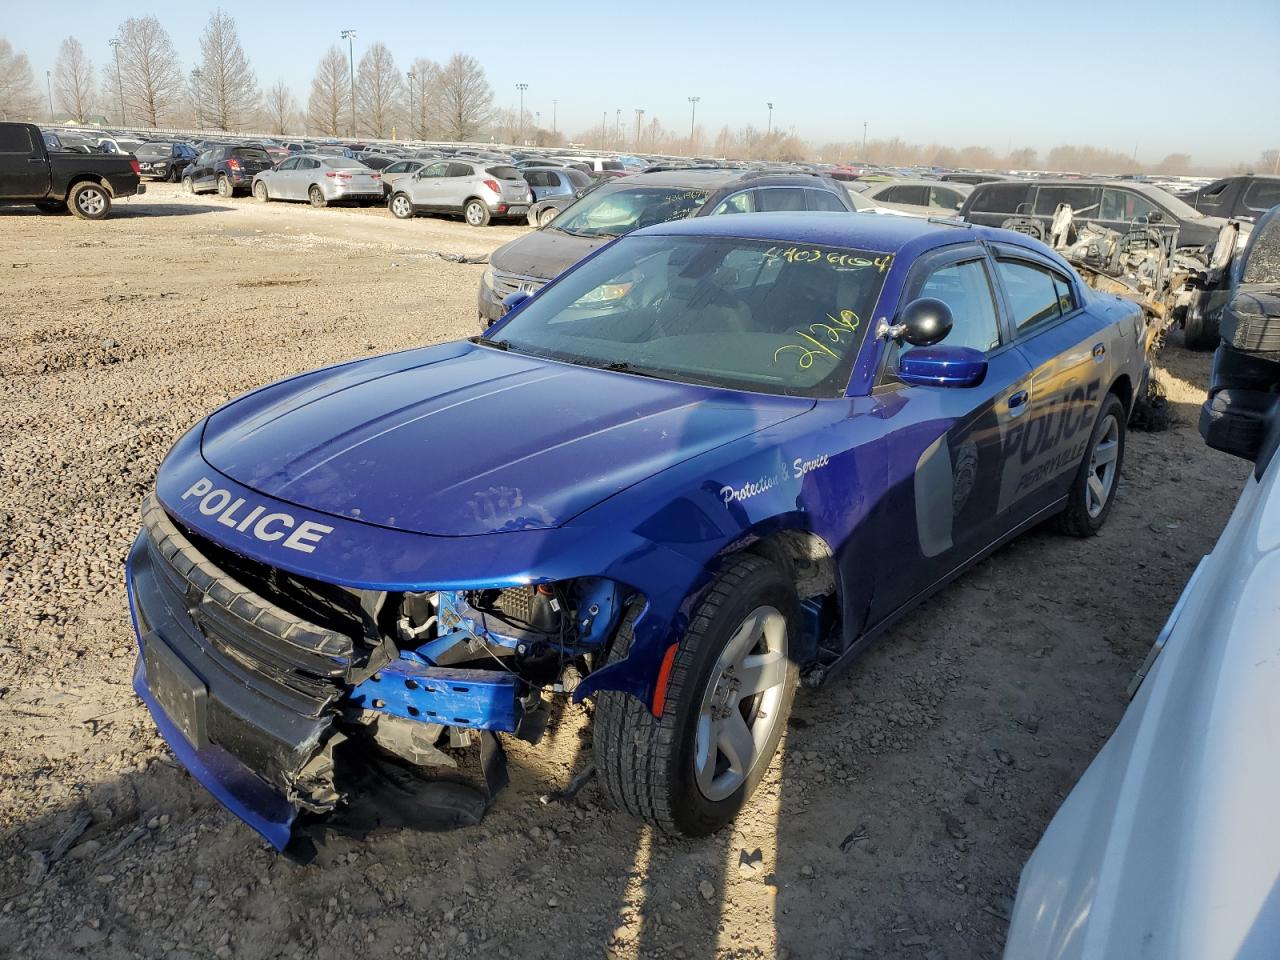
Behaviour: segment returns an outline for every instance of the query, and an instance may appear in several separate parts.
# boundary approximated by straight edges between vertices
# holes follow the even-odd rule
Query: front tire
[[[798,668],[790,655],[790,645],[800,629],[799,604],[793,584],[778,567],[760,557],[744,553],[729,561],[701,602],[674,655],[660,715],[655,718],[648,705],[627,694],[611,691],[600,692],[594,725],[594,753],[602,790],[612,804],[672,835],[705,836],[723,827],[736,816],[767,770],[781,740],[795,692]],[[632,643],[632,616],[621,627],[609,660],[623,659]]]
[[[268,190],[264,181],[257,181],[253,186],[253,196],[261,203],[267,203],[269,200]]]
[[[464,218],[469,225],[475,227],[483,227],[489,224],[491,216],[487,206],[479,200],[473,199],[468,201],[464,208]]]
[[[1094,536],[1105,523],[1113,504],[1123,462],[1126,413],[1117,395],[1109,393],[1103,403],[1083,459],[1069,493],[1066,507],[1056,520],[1060,532],[1079,537]]]
[[[544,227],[550,224],[558,214],[559,211],[553,207],[547,207],[538,212],[538,227]]]
[[[183,178],[182,182],[185,192],[190,195],[196,195],[195,183],[191,177],[188,176]]]
[[[314,208],[323,208],[327,206],[327,200],[321,188],[317,185],[313,185],[309,190],[308,195],[310,204]]]
[[[405,193],[397,193],[392,195],[388,205],[391,212],[396,218],[404,220],[413,218],[414,214],[412,203]]]
[[[77,218],[96,221],[105,219],[110,214],[111,198],[106,189],[99,184],[91,182],[82,182],[73,187],[68,198],[68,206]]]

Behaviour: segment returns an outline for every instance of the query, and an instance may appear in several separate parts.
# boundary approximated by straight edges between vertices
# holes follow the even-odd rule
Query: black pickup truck
[[[89,154],[48,150],[40,129],[33,124],[0,121],[0,204],[32,204],[47,212],[62,212],[69,208],[74,215],[83,219],[100,220],[108,216],[114,198],[142,194],[146,187],[140,183],[138,161],[131,155]]]

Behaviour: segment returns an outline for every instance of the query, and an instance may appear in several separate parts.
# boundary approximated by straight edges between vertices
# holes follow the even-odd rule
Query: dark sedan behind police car
[[[801,672],[815,681],[849,660],[892,621],[1018,532],[1053,516],[1065,532],[1088,536],[1104,524],[1116,494],[1128,413],[1144,364],[1139,308],[1090,291],[1059,256],[1024,235],[952,223],[844,214],[751,214],[659,224],[609,244],[512,309],[485,337],[356,361],[268,385],[222,407],[180,439],[162,466],[128,565],[129,595],[142,648],[134,683],[177,757],[221,800],[280,849],[288,845],[300,811],[321,815],[345,804],[344,767],[374,744],[421,765],[441,764],[476,732],[488,768],[500,753],[495,731],[536,738],[541,700],[565,689],[596,698],[594,749],[602,790],[618,806],[672,834],[703,835],[729,822],[750,795],[775,753]]]

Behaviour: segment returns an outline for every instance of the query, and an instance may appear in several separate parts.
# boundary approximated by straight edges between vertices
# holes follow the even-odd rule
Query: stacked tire
[[[1249,241],[1233,281],[1230,300],[1223,309],[1218,327],[1221,340],[1215,353],[1211,386],[1200,416],[1200,431],[1208,446],[1263,465],[1280,441],[1280,207],[1275,207],[1260,219]]]

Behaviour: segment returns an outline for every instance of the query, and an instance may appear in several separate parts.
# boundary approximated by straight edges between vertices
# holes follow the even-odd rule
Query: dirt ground
[[[320,364],[472,334],[480,266],[441,261],[434,253],[485,254],[524,227],[473,228],[442,220],[395,221],[383,209],[344,210],[183,196],[162,184],[98,225],[18,208],[0,209],[0,262],[5,320],[0,337],[0,845],[0,954],[23,957],[314,958],[409,956],[462,958],[999,957],[1020,868],[1055,809],[1115,725],[1126,703],[1124,690],[1200,556],[1212,547],[1240,490],[1248,466],[1205,448],[1194,427],[1210,360],[1171,344],[1159,358],[1178,424],[1167,433],[1131,434],[1119,497],[1104,533],[1086,542],[1035,531],[1006,547],[914,613],[848,671],[799,696],[782,755],[737,823],[711,839],[667,841],[607,808],[592,784],[572,803],[543,806],[538,796],[565,783],[590,752],[588,711],[570,707],[539,748],[509,744],[513,783],[481,826],[449,834],[395,833],[332,843],[310,867],[286,863],[177,767],[129,687],[135,649],[122,582],[122,561],[139,525],[138,506],[167,447],[206,411],[250,387]],[[58,839],[86,826],[59,857]]]

